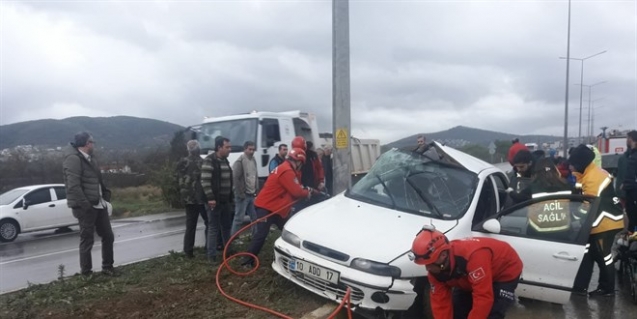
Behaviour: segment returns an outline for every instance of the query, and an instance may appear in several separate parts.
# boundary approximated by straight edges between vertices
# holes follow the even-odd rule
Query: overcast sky
[[[1,2],[1,125],[35,119],[126,115],[152,118],[184,125],[199,124],[204,116],[220,116],[256,110],[277,111],[299,109],[317,113],[322,131],[331,130],[332,77],[331,52],[331,1],[234,1],[192,1],[184,3],[163,1]],[[520,134],[563,134],[566,62],[558,58],[566,55],[568,1],[351,1],[350,6],[352,131],[357,137],[380,138],[384,143],[419,132],[433,132],[461,125]],[[633,128],[637,125],[637,1],[572,1],[571,57],[582,58],[604,50],[609,51],[584,62],[584,84],[608,82],[592,87],[596,126]],[[577,136],[580,88],[581,62],[571,61],[569,125],[571,135]],[[588,114],[588,88],[584,90],[584,133]]]

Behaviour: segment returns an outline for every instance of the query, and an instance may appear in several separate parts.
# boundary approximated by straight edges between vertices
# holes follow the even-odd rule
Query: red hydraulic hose
[[[220,293],[229,300],[249,308],[256,309],[271,314],[280,318],[289,319],[294,319],[290,317],[271,309],[244,301],[229,295],[222,289],[220,282],[220,275],[223,268],[227,268],[232,274],[239,276],[247,276],[255,272],[258,268],[260,264],[259,260],[257,256],[248,252],[240,252],[230,256],[226,257],[227,252],[230,245],[239,234],[250,228],[254,225],[296,204],[300,200],[297,200],[283,207],[276,211],[254,221],[233,234],[226,244],[223,251],[223,259],[216,273],[216,285]],[[236,271],[229,266],[229,261],[240,256],[250,256],[255,260],[255,264],[254,268],[246,272]],[[334,319],[346,304],[347,306],[348,319],[352,319],[351,304],[350,298],[351,290],[348,286],[346,293],[338,307],[335,310],[327,319]]]

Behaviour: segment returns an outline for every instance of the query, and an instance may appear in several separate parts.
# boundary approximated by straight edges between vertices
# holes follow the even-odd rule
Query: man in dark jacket
[[[107,275],[115,275],[113,267],[114,262],[113,251],[114,236],[109,219],[108,211],[110,204],[111,192],[105,186],[98,166],[92,155],[95,142],[90,134],[86,132],[81,132],[75,135],[74,143],[70,144],[64,151],[63,171],[67,197],[67,204],[72,210],[74,217],[78,219],[80,228],[80,244],[79,248],[81,275],[92,275],[92,259],[91,252],[94,242],[95,231],[102,239],[102,272]]]
[[[184,238],[183,249],[186,256],[190,258],[194,257],[193,250],[198,217],[201,216],[205,224],[205,232],[207,241],[208,227],[208,220],[207,211],[205,206],[206,202],[205,197],[201,183],[201,169],[203,160],[200,156],[200,146],[197,140],[191,140],[187,142],[187,148],[189,155],[181,160],[177,165],[177,172],[179,176],[179,182],[181,198],[185,204],[186,214],[186,228]]]
[[[279,144],[278,148],[278,152],[270,161],[268,167],[268,171],[269,173],[273,171],[273,170],[284,162],[288,152],[288,146],[285,144]]]
[[[627,138],[627,143],[630,147],[630,154],[627,161],[625,175],[620,189],[626,194],[625,209],[629,220],[628,231],[633,232],[637,232],[637,131],[634,130],[629,132]]]
[[[227,159],[231,149],[230,140],[220,136],[215,139],[215,151],[208,155],[204,160],[202,165],[201,182],[210,210],[208,212],[208,219],[210,227],[207,244],[208,257],[212,262],[216,262],[217,244],[217,232],[221,230],[221,235],[224,247],[230,238],[230,233],[232,224],[234,209],[233,179],[231,166]]]

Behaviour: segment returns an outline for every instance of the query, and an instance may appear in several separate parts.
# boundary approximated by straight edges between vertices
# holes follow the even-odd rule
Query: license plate
[[[338,272],[301,260],[289,260],[289,270],[299,272],[309,276],[317,278],[334,284],[338,284],[340,274]]]

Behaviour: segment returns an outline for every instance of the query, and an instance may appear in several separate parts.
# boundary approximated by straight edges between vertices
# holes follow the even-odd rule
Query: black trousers
[[[186,204],[185,210],[186,212],[186,228],[184,236],[183,251],[188,255],[192,255],[194,246],[197,224],[199,216],[204,220],[205,226],[205,237],[207,243],[208,227],[209,229],[207,211],[205,205],[201,204]]]
[[[592,275],[594,264],[596,262],[600,270],[598,284],[597,288],[606,291],[615,291],[615,276],[616,270],[613,264],[612,251],[611,251],[616,235],[620,230],[619,229],[596,234],[590,235],[588,245],[588,251],[584,256],[574,282],[574,289],[579,290],[588,289]]]
[[[494,300],[488,319],[500,319],[505,318],[505,314],[508,308],[515,303],[516,299],[514,292],[517,287],[519,279],[508,282],[497,282],[493,283],[493,292]],[[453,291],[453,297],[454,319],[467,319],[473,307],[473,299],[472,292],[455,288]]]
[[[275,225],[281,230],[282,230],[287,220],[283,218],[279,215],[274,215],[256,224],[255,233],[249,245],[248,252],[258,256],[268,236],[271,225]],[[270,214],[271,212],[262,208],[256,207],[256,215],[257,219],[261,218]],[[243,264],[254,262],[251,257],[245,257]]]
[[[625,209],[628,219],[628,230],[632,232],[637,230],[637,189],[633,189],[635,190],[630,190],[626,191]]]
[[[81,273],[86,274],[92,270],[92,258],[91,251],[94,244],[94,234],[96,233],[101,237],[102,269],[112,269],[114,262],[113,243],[114,245],[114,235],[112,230],[108,213],[106,209],[96,209],[91,207],[87,210],[81,209],[72,209],[73,216],[78,219],[80,230],[80,242],[79,249]]]

